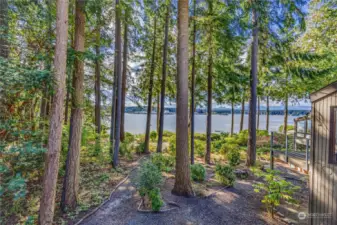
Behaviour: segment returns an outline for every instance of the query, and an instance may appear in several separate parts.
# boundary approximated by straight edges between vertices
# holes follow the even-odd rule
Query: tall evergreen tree
[[[190,176],[189,162],[188,145],[188,20],[189,14],[188,10],[189,0],[179,0],[178,3],[178,43],[177,66],[177,101],[176,124],[176,166],[175,183],[173,188],[172,193],[179,195],[187,196],[191,196],[193,194]]]
[[[45,162],[46,160],[43,183],[42,187],[43,187],[40,204],[39,219],[39,224],[44,225],[48,225],[53,223],[54,210],[56,190],[56,186],[59,168],[59,159],[61,147],[62,127],[62,123],[64,104],[65,91],[67,50],[68,28],[68,0],[57,0],[56,38],[54,65],[55,70],[54,75],[55,83],[54,87],[55,93],[53,99],[50,119],[50,123],[47,152]]]

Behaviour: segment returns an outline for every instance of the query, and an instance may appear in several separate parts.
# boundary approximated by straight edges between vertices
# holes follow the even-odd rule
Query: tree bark
[[[95,49],[96,53],[95,66],[95,122],[96,132],[99,136],[101,132],[101,86],[101,82],[100,55],[100,40],[101,36],[100,33],[101,29],[100,22],[100,13],[101,12],[97,13],[97,18],[96,37],[96,44]]]
[[[231,137],[234,133],[234,103],[232,100],[231,105]]]
[[[207,124],[206,139],[207,139],[206,143],[206,147],[205,162],[210,165],[211,151],[211,135],[212,127],[211,129],[212,123],[212,75],[213,77],[212,70],[213,63],[212,54],[212,33],[213,29],[212,28],[212,24],[209,24],[210,29],[209,32],[209,42],[208,40],[209,45],[209,49],[208,68],[208,86],[207,107]],[[213,11],[212,7],[212,3],[210,0],[209,5],[209,14],[212,15],[212,11]]]
[[[191,196],[193,194],[190,175],[189,161],[188,144],[188,19],[189,15],[188,10],[188,0],[179,0],[178,3],[178,42],[177,65],[177,101],[176,124],[176,166],[175,183],[172,192],[177,195],[187,196]]]
[[[286,135],[287,133],[287,129],[288,113],[288,94],[286,94],[285,99],[284,108],[285,106],[284,111],[284,115],[283,130],[283,134]]]
[[[123,59],[123,68],[122,73],[123,71],[122,80],[122,98],[121,117],[121,131],[120,140],[123,142],[125,138],[125,112],[126,92],[127,74],[127,70],[128,50],[128,25],[127,18],[124,24],[124,32]],[[128,16],[127,14],[126,17]]]
[[[56,24],[56,39],[54,65],[54,89],[55,91],[52,110],[51,112],[49,132],[47,152],[45,158],[45,166],[43,183],[42,185],[43,189],[40,202],[39,219],[39,224],[44,225],[52,225],[53,220],[56,190],[56,185],[59,167],[59,159],[61,147],[62,127],[62,123],[64,104],[65,91],[66,71],[67,46],[68,32],[68,7],[69,3],[68,0],[57,0],[56,12],[57,17]]]
[[[269,100],[269,96],[267,96],[266,103],[266,129],[269,133],[269,123],[270,113]]]
[[[248,130],[249,132],[248,141],[247,158],[246,165],[250,167],[255,165],[256,157],[256,113],[257,91],[257,76],[258,70],[257,66],[258,56],[258,19],[257,12],[255,6],[256,5],[255,0],[251,0],[252,5],[253,9],[253,26],[254,24],[253,33],[252,52],[251,63],[251,67],[250,88],[250,92],[249,119]]]
[[[156,40],[157,22],[157,18],[155,16],[154,21],[154,27],[153,44],[153,48],[151,60],[151,67],[149,85],[148,99],[147,112],[146,130],[145,139],[145,153],[148,154],[149,152],[149,142],[150,134],[151,122],[152,102],[153,82],[155,66],[155,60]]]
[[[7,37],[8,33],[8,4],[7,0],[0,0],[0,29],[1,33],[0,38],[0,57],[7,58],[8,58],[9,54],[9,49]]]
[[[244,120],[245,108],[245,101],[246,100],[242,99],[241,106],[241,113],[240,128],[240,133],[243,129]]]
[[[166,83],[167,63],[168,41],[168,33],[170,10],[170,0],[167,4],[167,8],[165,22],[165,31],[163,55],[162,75],[161,85],[160,106],[160,111],[159,128],[158,139],[157,148],[157,152],[162,152],[162,142],[163,134],[164,118],[164,114],[165,108],[164,110],[165,100],[165,87]]]
[[[192,72],[191,91],[191,102],[190,109],[191,113],[190,126],[191,132],[190,130],[191,140],[191,163],[193,166],[194,162],[194,143],[195,117],[194,119],[195,113],[195,109],[194,111],[195,105],[195,95],[194,97],[195,91],[195,75],[196,77],[195,69],[196,59],[195,61],[196,53],[196,6],[196,0],[193,0],[193,17],[194,15],[193,22],[193,35],[192,54]]]
[[[156,123],[156,129],[158,135],[159,133],[159,127],[160,121],[159,123],[160,117],[160,95],[158,92],[157,99],[157,109],[156,120],[157,118]]]
[[[115,35],[116,37],[115,41],[116,61],[116,70],[117,84],[117,88],[116,95],[117,93],[116,111],[116,115],[115,140],[114,144],[113,161],[113,167],[115,168],[118,166],[119,162],[119,156],[120,134],[121,117],[122,95],[122,54],[121,49],[122,51],[121,34],[121,10],[120,1],[116,0],[116,22],[115,20],[116,26],[116,31]]]
[[[258,96],[257,105],[257,130],[259,130],[260,118],[260,99]]]
[[[71,100],[72,104],[70,124],[69,141],[69,146],[66,164],[66,169],[62,196],[61,207],[64,211],[67,209],[75,209],[78,203],[79,175],[80,152],[81,146],[83,111],[84,73],[84,62],[79,56],[75,58],[74,67],[74,76],[72,82],[73,91]],[[85,0],[76,0],[75,25],[75,50],[76,54],[83,54],[85,50],[84,46],[85,42]]]

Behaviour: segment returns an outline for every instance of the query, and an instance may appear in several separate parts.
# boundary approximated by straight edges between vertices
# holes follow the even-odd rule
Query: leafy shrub
[[[221,150],[222,146],[224,143],[224,141],[222,140],[216,140],[218,141],[213,141],[212,144],[212,150],[215,152],[219,152]]]
[[[236,150],[233,150],[229,152],[227,156],[230,164],[231,166],[235,166],[240,164],[240,152]]]
[[[132,159],[132,154],[133,148],[132,144],[129,143],[124,141],[125,142],[121,142],[120,145],[120,149],[119,149],[120,151],[119,152],[121,156],[125,156],[129,159]]]
[[[128,132],[125,132],[124,142],[131,143],[135,141],[135,136],[132,134]]]
[[[194,135],[195,140],[206,141],[206,134],[196,133]]]
[[[237,139],[236,143],[241,146],[247,146],[248,140],[248,130],[244,130],[242,131],[237,135]]]
[[[233,186],[236,178],[235,176],[234,171],[232,167],[227,165],[222,165],[218,164],[217,166],[216,164],[215,175],[216,179],[221,183],[226,186]]]
[[[176,150],[176,137],[177,136],[173,135],[169,138],[169,150],[171,154],[175,154]]]
[[[235,151],[239,149],[239,145],[234,143],[235,144],[228,143],[224,143],[222,146],[221,152],[224,154],[226,154],[230,152]]]
[[[294,130],[294,126],[292,125],[287,125],[287,131]],[[281,125],[278,130],[279,132],[283,132],[284,126],[285,125]]]
[[[140,168],[138,173],[136,185],[139,192],[143,199],[146,198],[150,199],[152,210],[157,211],[159,211],[163,203],[160,192],[160,188],[159,188],[162,183],[163,179],[162,180],[162,175],[158,167],[150,161],[148,160],[142,164]]]
[[[173,132],[171,132],[166,130],[164,131],[163,132],[163,137],[170,137],[176,134]]]
[[[140,154],[145,152],[145,142],[140,142],[142,143],[139,143],[136,149],[136,151],[139,155]]]
[[[281,204],[281,200],[284,200],[289,203],[296,203],[296,201],[293,197],[293,195],[299,188],[298,186],[294,186],[292,183],[285,180],[279,176],[279,172],[275,170],[271,170],[269,169],[265,172],[256,169],[252,172],[256,175],[263,178],[264,182],[260,182],[254,185],[254,192],[261,192],[265,193],[261,202],[265,204],[268,212],[273,218],[274,214],[274,208]]]
[[[257,135],[258,137],[269,136],[269,134],[267,130],[257,130]]]
[[[162,153],[155,153],[151,155],[151,160],[153,164],[157,166],[160,171],[163,171],[168,172],[172,171],[175,165],[175,159],[174,157],[170,155],[166,155]]]
[[[160,209],[163,205],[164,204],[162,198],[161,199],[160,189],[158,188],[156,188],[149,191],[149,198],[151,202],[151,206],[153,211],[159,211]]]
[[[196,140],[195,139],[194,151],[195,149],[195,154],[199,157],[201,158],[205,156],[205,152],[206,144],[204,141]]]
[[[213,133],[211,135],[211,140],[214,141],[220,140],[222,138],[221,134]]]
[[[157,132],[155,131],[151,131],[150,134],[150,138],[153,143],[156,139],[157,137]]]
[[[191,176],[192,180],[197,181],[204,181],[206,176],[206,169],[200,164],[194,164],[192,165],[191,166]]]

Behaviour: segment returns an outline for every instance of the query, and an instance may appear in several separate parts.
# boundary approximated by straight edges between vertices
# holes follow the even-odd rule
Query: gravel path
[[[162,190],[162,195],[166,201],[173,201],[179,204],[180,208],[164,213],[143,213],[137,212],[137,208],[140,201],[140,197],[137,193],[133,181],[137,173],[137,169],[130,174],[130,178],[113,193],[111,200],[96,212],[81,223],[87,225],[139,225],[143,224],[148,225],[190,225],[194,224],[207,225],[217,225],[222,224],[237,225],[288,224],[278,220],[271,220],[267,215],[260,202],[260,196],[254,192],[252,186],[253,180],[238,180],[233,188],[227,188],[217,189],[207,188],[208,197],[201,197],[185,198],[172,195],[171,191],[174,183],[174,179],[170,178],[165,181]]]

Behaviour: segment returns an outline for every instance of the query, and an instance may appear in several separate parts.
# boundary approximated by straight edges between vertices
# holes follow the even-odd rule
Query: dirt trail
[[[166,201],[173,201],[179,204],[180,208],[164,213],[143,213],[137,212],[137,208],[140,201],[140,197],[137,193],[134,183],[134,179],[137,173],[137,169],[130,174],[129,178],[114,192],[110,201],[92,215],[83,221],[81,224],[86,225],[125,225],[138,225],[142,224],[149,225],[190,225],[194,224],[207,225],[215,225],[222,224],[237,225],[288,224],[280,220],[271,220],[267,215],[260,202],[261,196],[254,192],[252,185],[254,180],[238,180],[233,188],[207,188],[208,197],[201,197],[185,198],[172,195],[171,191],[174,183],[174,179],[170,178],[165,181],[162,190],[162,195]],[[285,216],[293,217],[289,221],[300,224],[306,224],[295,221],[296,213],[290,213]],[[284,209],[283,213],[286,214]]]

